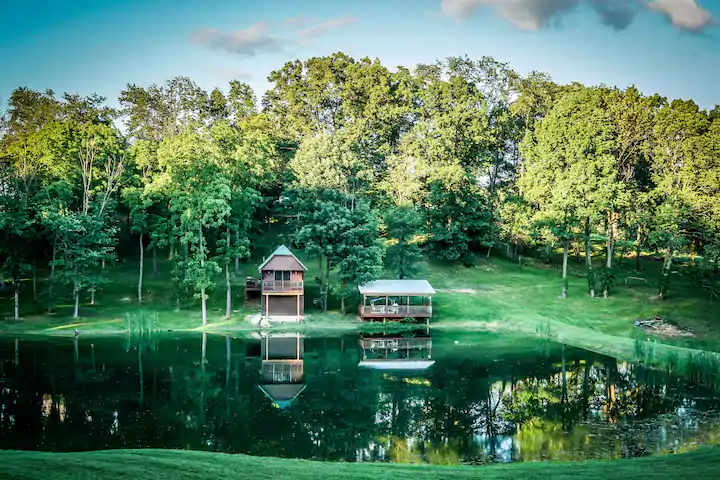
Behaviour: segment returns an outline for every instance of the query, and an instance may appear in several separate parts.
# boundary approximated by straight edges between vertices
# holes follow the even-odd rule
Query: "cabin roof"
[[[277,247],[275,251],[262,263],[258,269],[258,271],[262,271],[268,264],[272,259],[278,256],[290,257],[293,259],[302,267],[303,271],[307,271],[307,269],[304,265],[285,245],[280,245],[282,246]]]
[[[267,384],[258,386],[262,392],[279,408],[287,408],[291,403],[307,386],[303,384]]]
[[[432,295],[436,293],[427,280],[391,280],[386,279],[374,281],[359,287],[360,293],[364,295]]]

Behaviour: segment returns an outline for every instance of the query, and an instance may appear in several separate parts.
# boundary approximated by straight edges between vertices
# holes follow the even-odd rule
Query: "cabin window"
[[[278,281],[289,281],[290,279],[290,271],[275,271],[275,280]]]

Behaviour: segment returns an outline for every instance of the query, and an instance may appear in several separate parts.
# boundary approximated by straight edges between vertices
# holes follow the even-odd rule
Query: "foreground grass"
[[[704,449],[687,453],[667,456],[613,461],[592,461],[572,463],[523,463],[474,467],[446,467],[421,465],[343,463],[320,462],[190,451],[162,450],[124,450],[71,453],[56,453],[13,451],[0,451],[0,478],[17,479],[69,479],[124,478],[191,479],[242,478],[265,479],[275,478],[312,479],[343,479],[352,478],[372,480],[402,478],[429,479],[433,478],[454,479],[474,478],[495,479],[513,478],[594,479],[642,478],[650,474],[654,478],[717,478],[720,473],[720,450]]]

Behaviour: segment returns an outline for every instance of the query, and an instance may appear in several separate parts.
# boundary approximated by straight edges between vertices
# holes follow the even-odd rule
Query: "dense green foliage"
[[[231,277],[256,246],[257,234],[279,220],[291,226],[291,241],[320,264],[318,305],[327,310],[328,295],[344,300],[358,285],[378,277],[385,266],[400,278],[410,277],[422,250],[437,259],[474,265],[479,254],[501,253],[521,263],[528,254],[552,259],[555,249],[563,251],[563,297],[568,296],[567,263],[571,251],[585,251],[588,294],[612,295],[618,260],[630,255],[658,254],[664,265],[656,279],[657,298],[672,296],[674,273],[691,275],[700,295],[718,297],[720,234],[720,114],[701,110],[694,102],[642,95],[638,90],[556,84],[544,74],[519,75],[507,65],[486,57],[476,61],[461,57],[392,72],[376,60],[356,60],[340,53],[288,63],[268,76],[271,86],[259,104],[249,86],[232,80],[226,94],[217,88],[208,94],[185,76],[147,87],[130,85],[120,94],[118,111],[107,107],[106,99],[17,88],[10,98],[0,129],[0,289],[14,293],[14,316],[19,319],[23,280],[32,277],[32,299],[52,312],[58,302],[73,300],[75,317],[82,297],[93,301],[120,251],[144,261],[145,250],[168,253],[175,266],[171,276],[177,304],[191,295],[200,300],[203,324],[207,321],[207,300],[224,270],[227,316],[232,315]],[[592,265],[594,245],[604,244],[603,268]],[[48,272],[47,289],[37,291],[37,269]],[[680,267],[675,260],[680,254],[692,257],[689,266]],[[143,302],[142,264],[138,277],[138,302]]]

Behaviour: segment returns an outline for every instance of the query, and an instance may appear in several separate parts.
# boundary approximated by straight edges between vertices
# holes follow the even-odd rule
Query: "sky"
[[[144,86],[185,75],[207,90],[217,87],[226,90],[230,79],[245,81],[261,96],[269,87],[267,75],[287,62],[342,51],[356,58],[378,58],[388,67],[415,65],[452,56],[491,57],[508,64],[521,74],[543,70],[559,83],[576,81],[589,85],[635,86],[645,93],[693,100],[708,110],[720,102],[720,0],[365,0],[356,2],[348,0],[73,0],[2,0],[0,7],[0,102],[4,107],[12,90],[21,86],[87,95],[96,92],[116,106],[119,93],[128,83]]]

